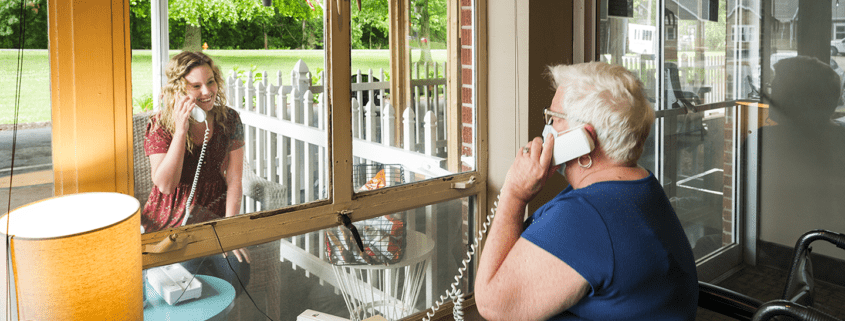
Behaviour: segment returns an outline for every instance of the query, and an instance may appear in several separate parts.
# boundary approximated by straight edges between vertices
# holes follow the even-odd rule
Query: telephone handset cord
[[[468,265],[475,253],[478,245],[485,235],[495,216],[498,205],[499,195],[494,203],[490,214],[486,216],[486,222],[482,225],[482,229],[478,233],[466,254],[466,258],[462,260],[462,267],[458,268],[458,273],[455,277],[455,281],[451,285],[451,290],[447,290],[445,295],[441,295],[431,308],[431,312],[426,312],[426,316],[421,320],[429,321],[440,307],[448,299],[452,298],[454,303],[453,310],[453,318],[457,321],[463,321],[463,310],[462,306],[463,300],[463,296],[462,292],[459,288],[464,272],[468,269]]]
[[[208,141],[209,129],[208,123],[206,119],[205,123],[206,127],[204,135],[202,148],[200,153],[196,170],[194,178],[188,198],[185,207],[185,213],[181,225],[182,226],[186,225],[188,219],[190,215],[190,208],[195,192],[197,183]]]

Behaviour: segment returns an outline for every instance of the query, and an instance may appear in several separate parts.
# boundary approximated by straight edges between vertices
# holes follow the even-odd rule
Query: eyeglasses
[[[546,124],[552,124],[552,117],[563,118],[567,118],[566,114],[556,112],[552,111],[548,108],[544,109],[544,119]]]

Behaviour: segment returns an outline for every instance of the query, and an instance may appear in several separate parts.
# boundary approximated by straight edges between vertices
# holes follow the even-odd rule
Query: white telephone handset
[[[583,124],[563,132],[556,135],[555,140],[552,162],[552,166],[556,166],[589,153],[595,148],[594,143]],[[543,140],[548,135],[548,129],[543,132]],[[546,127],[551,129],[551,126]]]
[[[206,112],[201,108],[198,105],[194,104],[191,113],[191,118],[198,122],[205,122],[206,116]]]

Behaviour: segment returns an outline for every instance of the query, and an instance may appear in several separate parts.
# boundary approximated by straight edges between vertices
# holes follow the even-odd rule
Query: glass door
[[[755,48],[759,48],[756,25],[748,23],[737,26],[728,16],[737,12],[726,8],[730,5],[740,6],[734,1],[635,0],[628,11],[607,11],[608,5],[601,5],[600,36],[600,60],[622,65],[639,77],[647,89],[649,98],[655,110],[657,119],[640,163],[659,178],[685,230],[699,268],[699,279],[707,281],[713,280],[741,262],[742,244],[740,234],[743,197],[738,193],[743,190],[745,160],[739,135],[746,124],[744,110],[736,107],[736,99],[748,97],[749,86],[734,86],[741,83],[734,81],[750,74],[756,64]],[[740,37],[731,43],[730,36],[739,29]]]

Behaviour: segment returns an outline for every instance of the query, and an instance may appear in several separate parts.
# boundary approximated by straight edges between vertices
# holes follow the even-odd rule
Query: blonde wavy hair
[[[226,102],[227,102],[223,77],[218,68],[210,57],[200,52],[195,52],[183,51],[170,59],[166,68],[165,72],[167,79],[167,83],[162,89],[162,98],[160,116],[158,122],[171,134],[175,132],[175,119],[173,113],[175,103],[179,97],[187,95],[186,90],[188,83],[184,77],[196,67],[206,65],[210,67],[213,73],[215,82],[217,86],[217,91],[214,104],[206,118],[212,121],[210,125],[219,124],[226,130],[227,110]],[[188,152],[193,152],[194,146],[192,142],[192,133],[188,131],[185,144]],[[191,123],[196,122],[191,119]]]
[[[644,93],[642,82],[624,67],[600,62],[591,62],[573,65],[560,65],[548,67],[548,73],[551,77],[554,88],[563,87],[562,111],[566,114],[571,127],[580,124],[592,124],[596,130],[598,141],[609,158],[624,164],[635,164],[643,152],[644,145],[655,119],[655,114]]]

